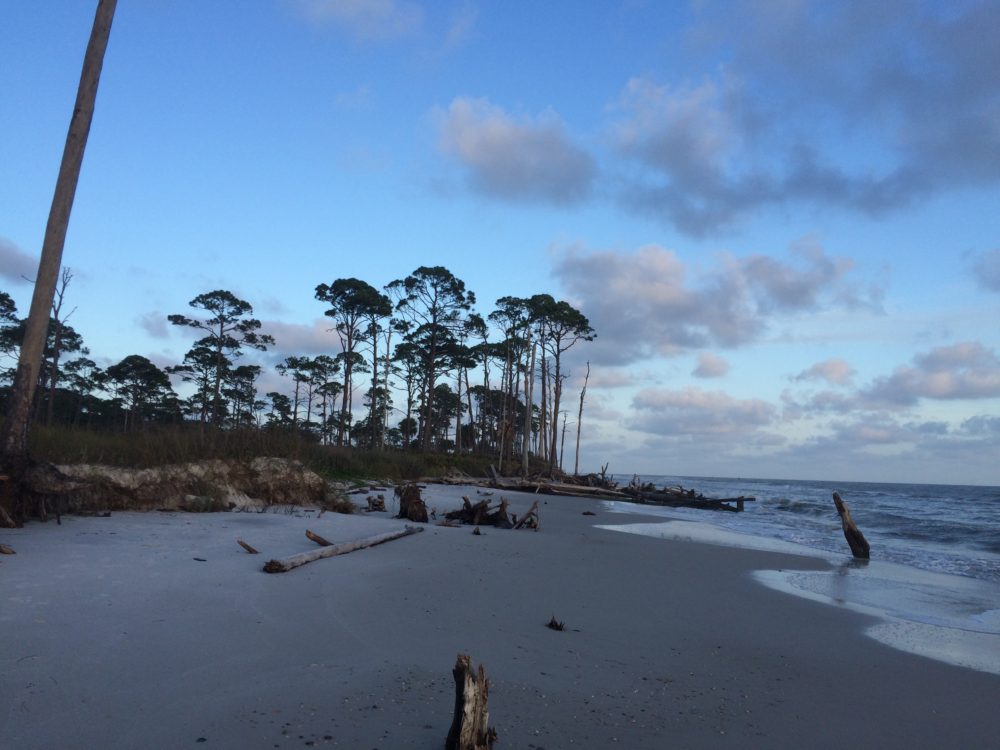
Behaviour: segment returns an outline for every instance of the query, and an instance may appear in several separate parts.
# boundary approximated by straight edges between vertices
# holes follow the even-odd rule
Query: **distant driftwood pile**
[[[754,497],[742,496],[727,498],[708,498],[692,489],[680,487],[657,488],[652,483],[642,484],[635,477],[625,488],[618,488],[617,484],[606,476],[606,465],[600,474],[591,474],[574,477],[566,476],[557,479],[534,476],[524,478],[499,476],[492,466],[490,479],[479,479],[461,474],[438,480],[427,480],[448,484],[481,486],[504,490],[554,495],[585,497],[616,500],[671,507],[688,507],[700,509],[740,512],[744,510],[744,503],[756,501]]]

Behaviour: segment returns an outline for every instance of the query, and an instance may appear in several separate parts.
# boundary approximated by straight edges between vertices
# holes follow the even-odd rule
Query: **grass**
[[[77,428],[33,426],[29,434],[29,451],[35,459],[58,464],[86,463],[141,468],[211,459],[249,460],[261,456],[295,459],[326,478],[345,480],[385,479],[390,480],[411,480],[427,476],[443,476],[457,469],[473,476],[485,476],[492,457],[410,452],[391,449],[377,450],[323,446],[292,432],[261,430],[220,430],[188,426],[153,428],[137,433],[102,432]]]

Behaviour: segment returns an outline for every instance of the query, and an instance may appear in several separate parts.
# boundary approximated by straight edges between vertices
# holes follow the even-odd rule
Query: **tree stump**
[[[415,484],[408,484],[401,489],[397,487],[396,492],[399,497],[399,512],[396,518],[406,519],[414,522],[425,523],[429,521],[428,511],[425,502],[421,499],[420,492],[420,488]]]
[[[870,559],[870,545],[857,527],[851,516],[849,509],[838,493],[834,491],[833,499],[841,520],[844,534],[854,557],[861,559]]]
[[[473,674],[471,659],[468,655],[459,654],[453,671],[456,693],[453,721],[446,740],[445,750],[490,750],[497,738],[496,729],[489,727],[488,700],[489,684],[482,664],[479,665],[477,673]]]

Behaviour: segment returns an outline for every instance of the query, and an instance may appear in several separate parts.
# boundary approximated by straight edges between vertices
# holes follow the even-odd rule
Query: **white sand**
[[[825,570],[825,563],[807,558],[622,534],[593,526],[621,521],[590,499],[544,498],[540,532],[440,528],[273,576],[260,571],[266,559],[310,549],[306,527],[336,542],[374,534],[403,525],[384,514],[337,515],[116,513],[112,518],[71,518],[0,533],[18,555],[0,557],[0,746],[15,748],[441,748],[451,720],[454,656],[463,651],[485,665],[492,684],[489,708],[503,748],[822,747],[988,747],[1000,736],[1000,677],[904,653],[863,636],[876,618],[773,591],[752,580],[754,569]],[[462,488],[430,487],[428,504],[442,511],[458,506]],[[515,513],[525,511],[536,496],[507,493]],[[567,624],[564,633],[543,627],[553,614]],[[263,554],[249,556],[234,542],[240,536]]]

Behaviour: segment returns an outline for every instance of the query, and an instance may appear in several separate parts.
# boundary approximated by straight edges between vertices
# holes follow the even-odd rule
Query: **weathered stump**
[[[473,674],[471,659],[468,655],[459,654],[453,672],[456,692],[453,719],[446,741],[445,750],[490,750],[497,738],[496,729],[489,727],[488,700],[489,684],[482,664],[479,665],[477,673]]]
[[[842,523],[843,532],[854,557],[862,559],[870,559],[870,545],[856,525],[851,516],[849,509],[838,493],[834,491],[833,499]]]
[[[425,523],[429,522],[428,511],[425,502],[421,499],[420,492],[420,488],[415,484],[409,484],[395,490],[399,497],[399,512],[396,518],[406,519],[414,522]]]

